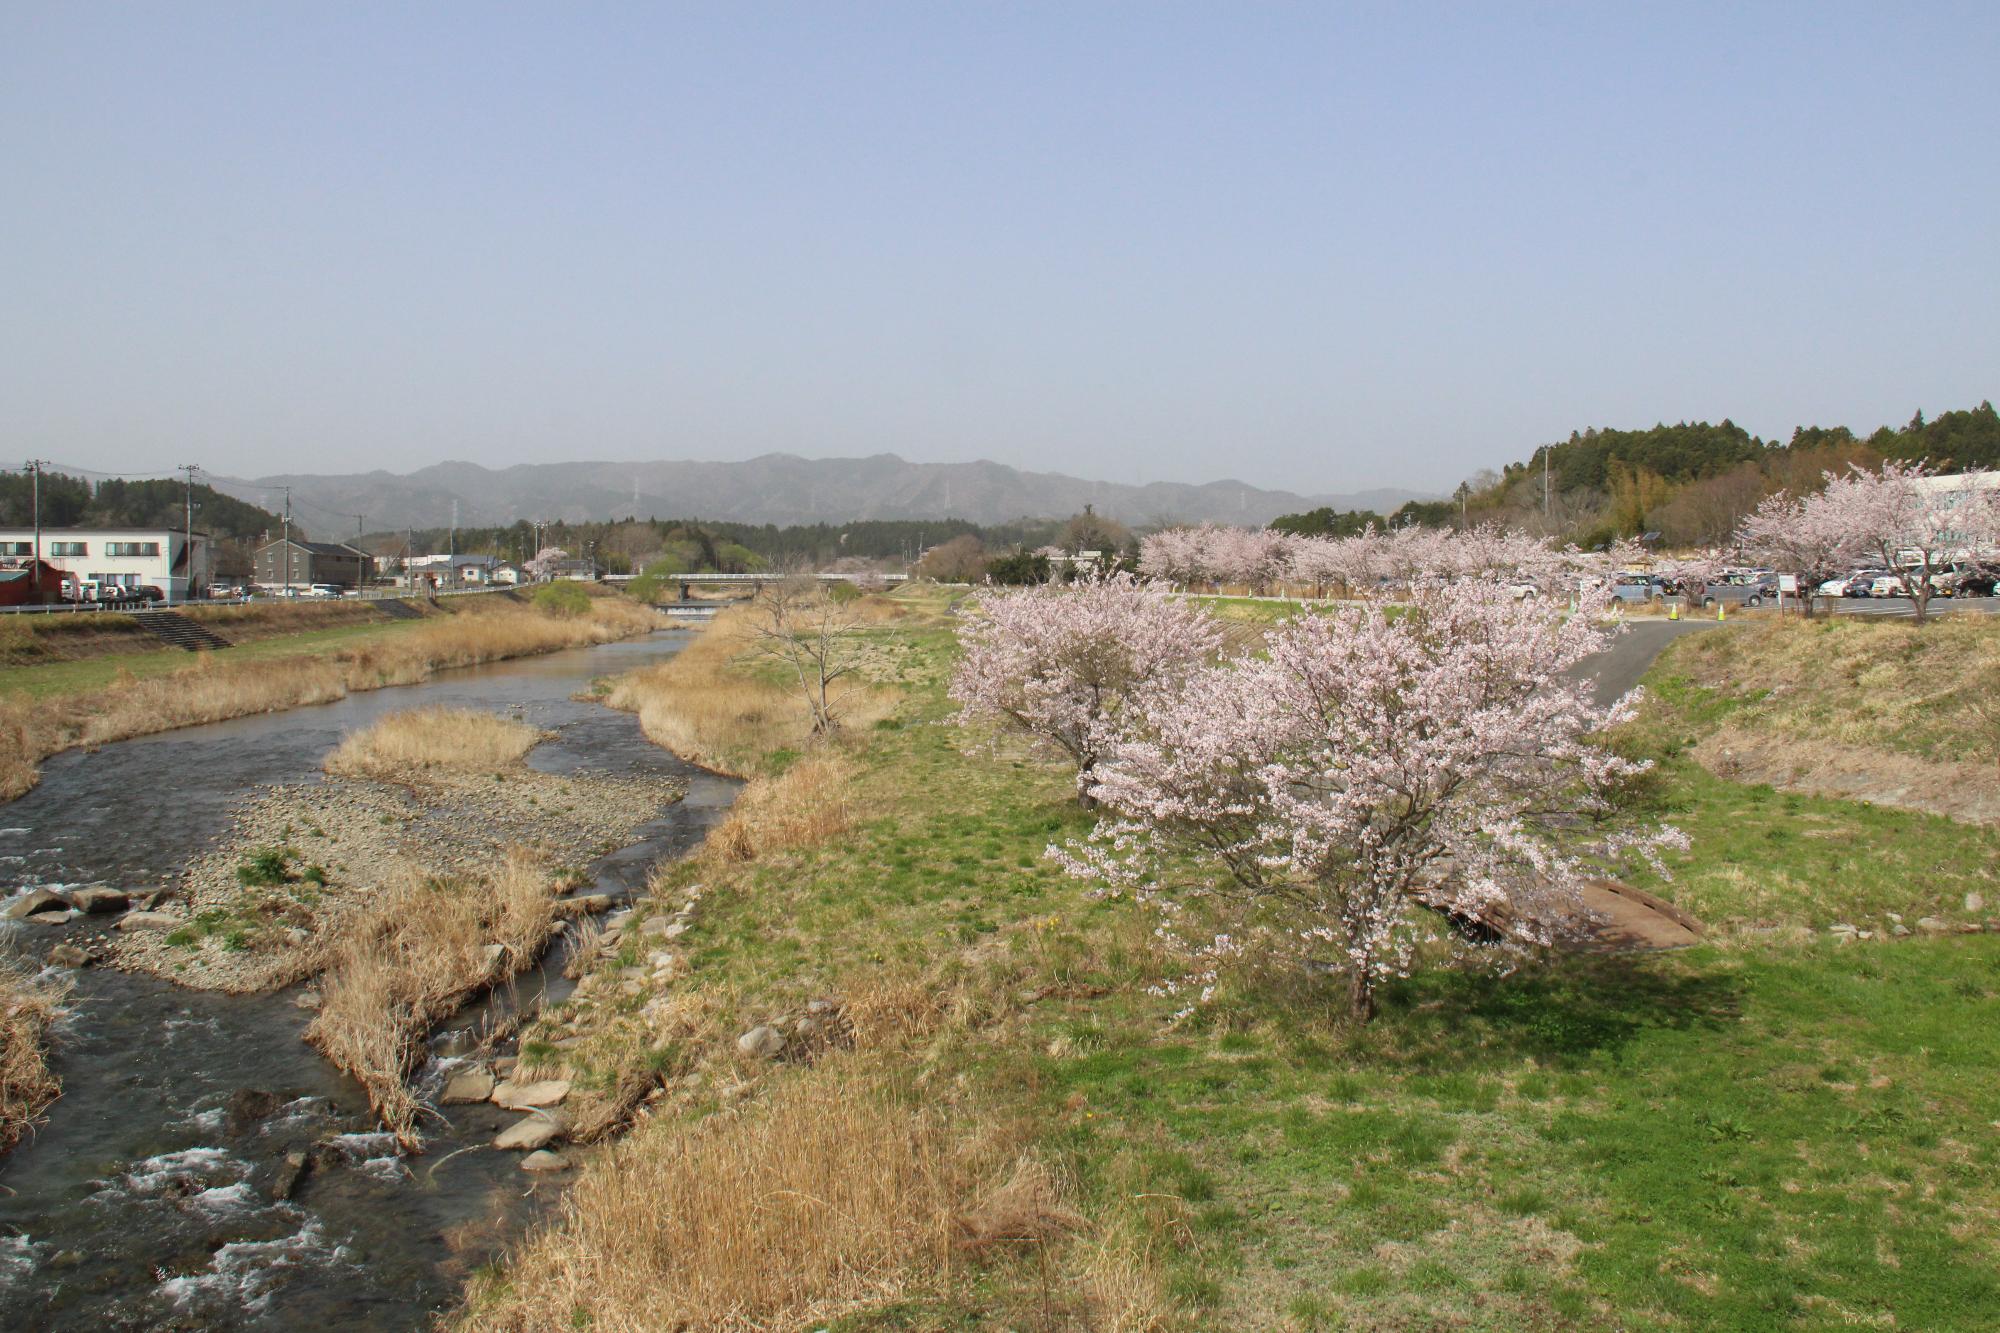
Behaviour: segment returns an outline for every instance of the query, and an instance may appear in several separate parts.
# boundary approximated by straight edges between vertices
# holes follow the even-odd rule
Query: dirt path
[[[1581,952],[1623,952],[1685,948],[1698,942],[1705,931],[1697,919],[1654,896],[1610,880],[1596,880],[1585,885],[1582,895],[1588,918],[1578,922],[1568,947]]]

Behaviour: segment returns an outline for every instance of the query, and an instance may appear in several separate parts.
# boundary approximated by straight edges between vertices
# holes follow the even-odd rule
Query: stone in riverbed
[[[20,920],[39,915],[67,912],[72,904],[61,895],[46,889],[35,889],[10,903],[1,915],[8,919]]]
[[[117,924],[117,929],[124,931],[147,929],[176,929],[186,924],[184,918],[168,913],[145,911],[133,911],[123,916]]]
[[[269,1184],[269,1197],[277,1203],[291,1199],[306,1175],[312,1170],[312,1158],[304,1151],[287,1152]]]
[[[479,1068],[471,1068],[456,1072],[447,1080],[440,1095],[440,1103],[446,1105],[469,1104],[484,1102],[491,1098],[495,1087],[495,1078],[489,1071]]]
[[[87,966],[94,961],[94,956],[84,949],[74,944],[62,943],[51,948],[47,959],[50,965],[76,968],[81,968]]]
[[[564,1131],[565,1123],[562,1113],[557,1110],[532,1112],[504,1130],[492,1141],[495,1148],[505,1150],[531,1151],[542,1148],[559,1138]]]
[[[519,1163],[520,1169],[531,1172],[547,1172],[565,1170],[571,1165],[568,1159],[556,1152],[545,1149],[539,1149],[526,1155]]]
[[[493,1087],[489,1099],[505,1109],[521,1110],[559,1105],[567,1097],[571,1089],[570,1080],[545,1080],[522,1084],[510,1080]]]
[[[613,903],[609,894],[588,894],[559,899],[556,904],[556,909],[559,914],[569,917],[599,914],[608,911]]]
[[[76,908],[87,914],[99,914],[125,911],[130,904],[129,896],[121,891],[105,887],[90,887],[73,891],[70,897]]]

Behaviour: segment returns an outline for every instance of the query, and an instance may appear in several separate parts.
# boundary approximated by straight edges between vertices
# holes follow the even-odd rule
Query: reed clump
[[[35,699],[16,695],[0,702],[0,799],[12,800],[34,786],[40,761],[55,753],[188,726],[336,700],[353,691],[416,683],[442,670],[630,638],[662,626],[654,611],[619,597],[596,597],[587,616],[551,615],[511,601],[484,611],[441,616],[406,633],[329,653],[233,660],[225,653],[199,653],[190,666],[166,675],[138,679],[124,674],[104,690]]]
[[[753,779],[738,796],[725,820],[705,839],[704,853],[728,861],[749,861],[760,856],[824,844],[848,830],[854,819],[851,790],[855,775],[854,766],[835,751],[823,747],[800,758],[776,777]]]
[[[327,935],[321,1006],[305,1037],[334,1064],[362,1084],[380,1120],[411,1149],[419,1145],[417,1122],[421,1107],[406,1083],[425,1055],[425,1036],[475,992],[527,967],[540,955],[556,928],[555,879],[548,866],[517,848],[489,875],[466,881],[429,877],[413,869],[375,895]]]
[[[36,974],[25,965],[11,960],[0,960],[0,1153],[9,1149],[33,1127],[44,1110],[60,1093],[60,1084],[48,1065],[46,1043],[48,1030],[58,1013],[68,987],[62,983]]]
[[[544,737],[542,732],[522,721],[475,710],[432,706],[388,714],[366,728],[349,733],[323,763],[328,773],[388,781],[401,780],[426,771],[491,772],[516,764]]]

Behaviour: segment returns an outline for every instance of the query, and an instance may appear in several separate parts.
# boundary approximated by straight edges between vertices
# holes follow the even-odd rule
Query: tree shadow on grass
[[[1350,1037],[1358,1053],[1420,1071],[1462,1070],[1473,1056],[1486,1065],[1530,1059],[1558,1070],[1618,1057],[1625,1048],[1653,1031],[1704,1029],[1720,1032],[1735,1026],[1742,1014],[1743,985],[1731,972],[1696,971],[1677,961],[1637,955],[1594,957],[1572,955],[1537,963],[1506,975],[1459,969],[1439,969],[1388,987],[1378,1020]]]

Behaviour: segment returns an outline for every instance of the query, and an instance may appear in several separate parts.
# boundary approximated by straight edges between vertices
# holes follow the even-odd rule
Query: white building
[[[169,527],[139,528],[42,528],[40,546],[43,561],[80,581],[86,589],[156,587],[165,600],[179,602],[206,595],[213,577],[213,549],[209,534],[197,531],[190,535]],[[0,528],[0,568],[19,568],[30,562],[35,550],[35,530],[31,527]]]
[[[2000,469],[1964,473],[1940,474],[1918,478],[1913,484],[1920,490],[1942,497],[1944,506],[1948,511],[1968,501],[1979,492],[2000,491]],[[1994,535],[1990,532],[1948,531],[1944,535],[1945,544],[1963,543],[1951,558],[1970,561],[1991,558],[1995,553]]]

